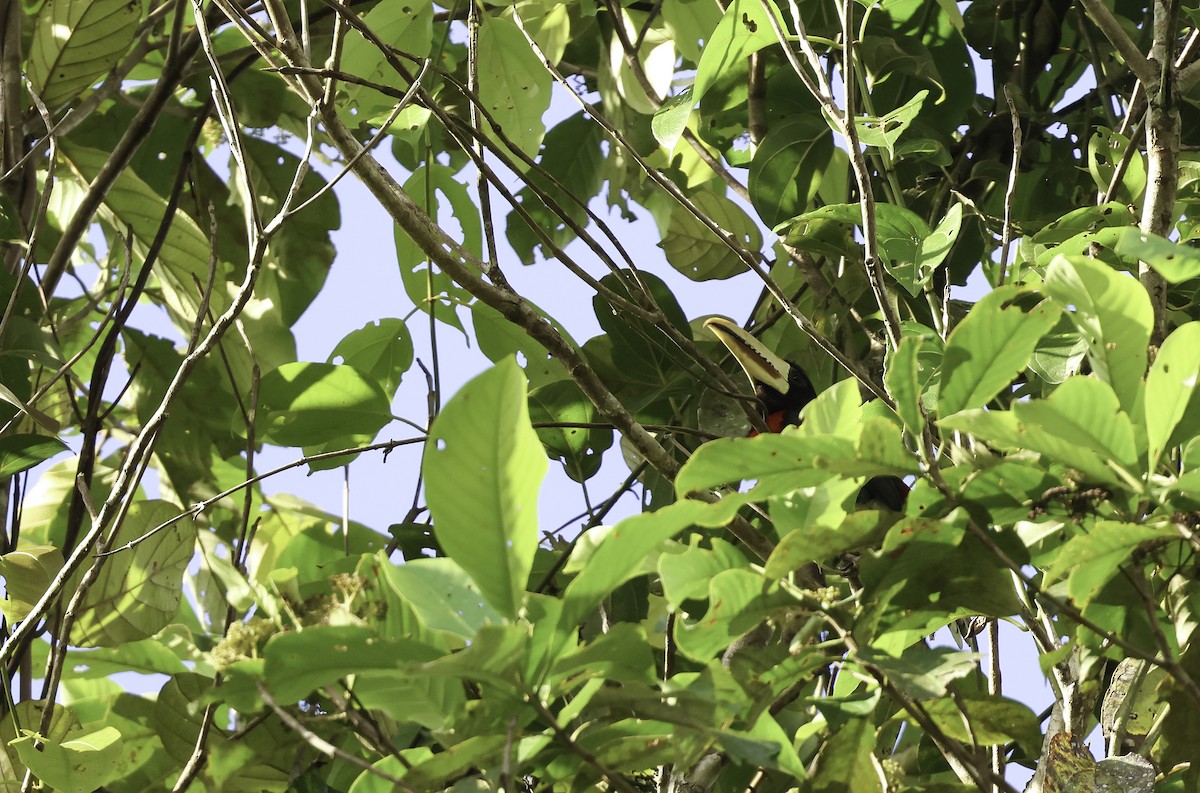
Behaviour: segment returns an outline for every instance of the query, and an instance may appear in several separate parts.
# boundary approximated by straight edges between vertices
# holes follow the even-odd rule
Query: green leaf
[[[53,546],[24,544],[17,550],[0,556],[0,574],[5,580],[6,598],[0,601],[0,609],[10,623],[20,622],[29,614],[34,604],[38,602],[62,567],[63,559],[61,551]]]
[[[130,549],[122,550],[109,557],[84,599],[71,632],[71,644],[78,646],[114,646],[152,636],[176,618],[182,594],[182,579],[194,552],[196,530],[192,521],[180,520],[165,528],[159,528],[162,524],[179,516],[182,510],[167,501],[135,501],[130,507],[111,544],[115,549],[135,540],[143,540]]]
[[[1190,322],[1175,329],[1164,341],[1147,376],[1145,396],[1145,423],[1149,453],[1148,470],[1154,470],[1175,428],[1182,418],[1195,391],[1200,374],[1200,322]]]
[[[689,86],[673,96],[668,97],[653,115],[651,121],[651,129],[655,138],[664,149],[669,152],[674,150],[676,144],[684,132],[696,101],[693,97],[693,87]]]
[[[772,227],[807,210],[816,196],[826,169],[832,159],[833,139],[828,127],[818,116],[802,116],[789,117],[781,123],[773,125],[758,146],[751,161],[748,185],[751,201],[765,226]]]
[[[536,431],[549,457],[561,461],[565,472],[574,481],[583,482],[598,473],[604,453],[614,442],[611,428],[599,427],[564,426],[560,427],[538,427]],[[532,390],[529,395],[530,418],[533,422],[575,424],[603,423],[594,405],[572,380],[559,380]]]
[[[651,115],[658,109],[660,100],[668,95],[672,84],[677,57],[673,39],[659,27],[649,23],[650,14],[623,6],[614,23],[623,25],[627,40],[639,42],[635,56],[640,66],[640,74],[635,72],[625,55],[623,44],[615,28],[609,35],[607,69],[600,72],[600,90],[622,101],[625,108],[637,114]]]
[[[1060,547],[1046,570],[1046,585],[1051,584],[1061,579],[1068,573],[1068,590],[1072,599],[1081,606],[1086,604],[1113,578],[1120,575],[1122,566],[1134,558],[1139,548],[1179,539],[1178,529],[1171,525],[1141,525],[1106,520],[1095,522],[1087,532],[1078,534]]]
[[[755,627],[772,605],[794,604],[794,599],[780,588],[779,582],[766,582],[761,574],[744,568],[723,571],[708,581],[708,606],[699,619],[682,620],[676,628],[676,639],[680,650],[695,661],[705,662],[712,658],[737,638]]]
[[[693,91],[696,102],[700,100],[714,83],[727,73],[743,65],[746,57],[766,47],[779,43],[768,13],[773,15],[781,30],[786,30],[780,11],[774,3],[765,4],[757,0],[734,0],[727,7],[723,16],[702,51],[697,68]]]
[[[1099,126],[1088,141],[1088,169],[1098,190],[1102,192],[1107,191],[1116,169],[1117,164],[1124,159],[1128,151],[1133,145],[1128,138],[1106,127]],[[1125,189],[1125,198],[1136,203],[1146,187],[1146,168],[1143,155],[1135,148],[1128,160],[1120,183]]]
[[[394,397],[403,375],[412,366],[414,355],[412,340],[402,319],[384,318],[369,322],[363,327],[348,334],[335,346],[328,359],[329,364],[344,364],[359,370],[370,379],[380,384],[389,397]]]
[[[72,678],[86,679],[104,677],[121,672],[133,672],[143,674],[161,674],[172,675],[186,671],[184,664],[178,655],[166,646],[167,636],[161,631],[153,638],[127,642],[111,648],[95,648],[84,651],[72,650],[64,674]]]
[[[41,9],[29,51],[28,76],[34,90],[50,110],[72,100],[103,77],[122,57],[133,41],[141,15],[141,5],[127,0],[49,0]]]
[[[290,328],[311,304],[324,285],[336,254],[329,234],[341,226],[341,213],[336,191],[326,189],[328,182],[314,169],[309,168],[294,197],[292,207],[298,206],[323,190],[320,196],[305,207],[285,233],[274,235],[265,260],[265,266],[255,287],[255,298],[241,318],[252,332],[266,321]],[[268,218],[278,212],[292,187],[301,160],[283,147],[248,135],[243,142],[250,182],[259,201],[260,211]],[[249,199],[239,190],[231,197],[240,205],[246,205]],[[262,361],[260,344],[255,343],[255,350]],[[295,360],[295,351],[291,348],[288,360]],[[233,179],[240,187],[240,179]]]
[[[941,264],[949,254],[958,238],[962,221],[962,204],[956,202],[950,208],[943,219],[933,231],[922,241],[918,257],[918,272],[931,272]]]
[[[64,793],[86,793],[103,787],[115,778],[119,770],[123,746],[120,732],[111,726],[104,726],[89,732],[73,731],[61,742],[45,740],[40,747],[34,747],[34,732],[22,729],[24,735],[11,743],[18,756],[42,783]]]
[[[845,552],[877,545],[890,527],[894,516],[890,520],[885,513],[874,510],[863,510],[848,514],[840,526],[833,528],[814,523],[799,526],[784,535],[776,546],[766,564],[764,574],[769,578],[784,578],[808,562],[835,559]],[[856,491],[859,485],[851,483],[850,488]],[[771,515],[775,516],[774,504]]]
[[[968,743],[974,741],[984,747],[1016,741],[1028,752],[1036,756],[1041,746],[1041,733],[1037,716],[1025,705],[1005,697],[974,693],[964,693],[953,698],[947,697],[924,703],[927,712],[940,729],[951,739]]]
[[[471,315],[475,339],[480,350],[493,364],[514,355],[520,360],[524,360],[524,370],[531,390],[569,378],[562,364],[547,351],[545,347],[530,337],[523,329],[507,319],[495,309],[480,301],[471,304]],[[574,345],[573,341],[564,329],[550,317],[543,314],[546,321],[555,326],[568,342]]]
[[[211,249],[208,239],[197,224],[187,213],[180,211],[174,215],[170,231],[160,250],[155,272],[162,290],[162,301],[176,326],[186,334],[190,334],[201,306],[202,285],[209,281]],[[166,199],[157,193],[131,169],[123,169],[106,196],[100,215],[114,228],[132,232],[134,253],[140,259],[157,233],[166,209]],[[68,143],[64,140],[59,153],[79,177],[89,183],[96,178],[109,156],[106,152]],[[226,284],[231,273],[219,262],[208,309],[218,315],[230,305]],[[234,372],[248,372],[243,344],[239,343],[223,345],[223,351],[238,362]]]
[[[450,633],[465,639],[471,639],[484,624],[500,621],[500,617],[482,598],[478,588],[468,575],[454,560],[447,558],[418,558],[406,562],[402,565],[380,564],[390,584],[407,605],[413,609],[427,628]]]
[[[361,17],[362,23],[389,46],[416,57],[428,56],[433,43],[433,4],[428,0],[413,0],[405,3],[384,3],[376,6]],[[408,82],[396,70],[381,49],[358,33],[346,35],[339,68],[369,84],[381,85],[402,91],[408,88]],[[397,100],[366,85],[346,83],[339,86],[339,93],[344,93],[345,99],[337,103],[339,113],[348,124],[367,124],[384,115],[397,104]]]
[[[53,457],[61,452],[70,448],[58,438],[35,434],[16,434],[0,437],[0,479],[4,479],[22,471],[27,470]]]
[[[322,686],[356,673],[381,670],[397,674],[406,662],[424,663],[443,655],[438,650],[415,640],[387,640],[380,637],[371,628],[349,625],[320,625],[274,635],[264,648],[266,684],[280,702],[294,703]]]
[[[260,435],[268,441],[281,446],[309,446],[347,439],[362,442],[368,441],[391,420],[390,401],[380,385],[352,366],[310,362],[294,362],[265,373],[261,380],[257,421]]]
[[[528,219],[514,209],[508,215],[506,237],[524,264],[535,264],[535,251],[540,250],[544,259],[552,259],[556,254],[553,246],[564,247],[577,238],[576,232],[566,220],[572,221],[576,227],[587,227],[590,221],[582,197],[597,195],[602,186],[607,165],[604,149],[605,133],[603,127],[583,112],[566,118],[548,131],[543,141],[539,164],[541,168],[526,175],[527,184],[518,191],[517,198]],[[531,228],[531,224],[550,239],[548,244]],[[472,204],[464,205],[463,210],[476,213]],[[552,211],[547,201],[553,201],[556,206]],[[534,191],[537,187],[548,199]]]
[[[853,442],[846,438],[827,436],[804,437],[790,432],[783,434],[766,434],[748,438],[730,438],[711,441],[700,447],[682,467],[675,481],[677,493],[681,495],[747,479],[760,479],[782,475],[795,477],[795,487],[817,484],[830,477],[828,473],[816,469],[817,461],[822,458],[851,459],[855,457]]]
[[[537,495],[548,464],[536,434],[529,423],[525,378],[513,358],[501,362],[465,385],[442,410],[431,430],[424,461],[427,500],[434,519],[435,533],[444,551],[470,575],[494,609],[505,617],[515,618],[520,610],[538,539]]]
[[[816,766],[811,777],[809,789],[815,793],[883,793],[885,787],[872,751],[875,743],[875,728],[873,722],[866,718],[855,718],[849,720],[821,745]]]
[[[659,559],[657,567],[664,594],[668,602],[678,606],[687,600],[703,598],[707,594],[708,581],[720,572],[746,566],[746,558],[737,548],[718,538],[713,538],[711,549],[693,545],[682,552],[664,553]]]
[[[929,92],[923,89],[902,106],[879,117],[866,116],[854,118],[861,142],[866,145],[886,149],[890,157],[894,155],[894,147],[896,142],[918,115]]]
[[[905,425],[906,429],[916,437],[920,437],[924,429],[925,420],[921,408],[920,354],[924,342],[922,338],[914,336],[906,336],[901,339],[900,347],[890,351],[885,376],[885,383],[889,393],[895,401],[897,413]]]
[[[908,648],[898,658],[871,647],[863,647],[856,653],[859,659],[881,670],[891,682],[912,699],[921,700],[944,696],[951,681],[967,676],[975,671],[982,656],[977,653],[962,652],[949,647],[930,648],[921,643]]]
[[[532,158],[537,155],[545,130],[542,118],[550,104],[552,79],[514,22],[504,18],[485,16],[478,37],[479,98],[499,130],[520,150]],[[483,128],[490,136],[495,134],[489,124]]]
[[[691,525],[719,526],[731,520],[740,504],[739,499],[727,498],[714,505],[688,500],[678,501],[655,512],[636,515],[625,519],[608,531],[577,576],[565,590],[559,626],[566,631],[572,631],[598,603],[624,582],[640,575],[646,557],[663,542]]]
[[[1144,233],[1135,228],[1123,228],[1118,231],[1113,247],[1114,252],[1126,262],[1135,267],[1139,261],[1144,261],[1172,284],[1178,284],[1196,277],[1200,274],[1200,251],[1190,245],[1182,244],[1157,235]]]
[[[1063,243],[1080,234],[1097,231],[1102,228],[1136,225],[1138,219],[1127,205],[1114,201],[1096,206],[1087,206],[1073,210],[1045,226],[1033,236],[1033,241],[1039,245],[1054,245]]]
[[[732,277],[746,271],[746,265],[730,247],[682,205],[673,207],[666,234],[659,245],[663,250],[669,263],[678,271],[694,281],[720,280]],[[732,236],[744,248],[752,252],[758,251],[762,244],[761,232],[750,216],[731,200],[715,192],[698,192],[691,198],[698,209]]]
[[[1038,342],[1058,321],[1060,309],[1050,301],[1043,301],[1027,313],[1015,306],[1004,306],[1018,291],[1015,287],[994,290],[973,306],[971,311],[951,334],[945,350],[940,389],[938,395],[938,412],[940,416],[949,416],[961,410],[983,406],[1007,387],[1018,374],[1025,369]]]
[[[1056,256],[1045,274],[1044,290],[1065,308],[1075,307],[1069,314],[1088,342],[1090,359],[1096,374],[1111,385],[1126,413],[1134,410],[1145,372],[1153,315],[1148,294],[1136,279],[1092,259],[1076,256]]]

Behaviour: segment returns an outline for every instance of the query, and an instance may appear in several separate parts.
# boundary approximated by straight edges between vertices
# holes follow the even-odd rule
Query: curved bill
[[[789,363],[770,350],[757,339],[730,320],[720,317],[714,317],[705,321],[704,325],[726,346],[744,370],[754,386],[765,385],[784,395],[788,393],[790,386],[789,376],[791,367]]]

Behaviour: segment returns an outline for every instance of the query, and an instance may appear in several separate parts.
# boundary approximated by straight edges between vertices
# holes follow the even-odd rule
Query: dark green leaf
[[[795,116],[771,127],[766,136],[756,149],[751,163],[748,186],[751,200],[763,223],[769,227],[807,211],[816,195],[832,158],[833,140],[829,128],[819,116]]]
[[[34,434],[18,434],[0,437],[0,479],[6,478],[37,465],[68,449],[67,445],[57,438]]]

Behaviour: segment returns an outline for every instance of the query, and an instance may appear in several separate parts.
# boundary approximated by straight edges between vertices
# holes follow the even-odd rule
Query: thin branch
[[[1156,88],[1160,75],[1151,62],[1147,59],[1125,32],[1108,7],[1103,4],[1102,0],[1080,0],[1089,16],[1122,57],[1138,79],[1148,88]]]
[[[1012,236],[1012,215],[1017,179],[1020,169],[1022,146],[1022,135],[1019,115],[1009,86],[1005,85],[1003,89],[1012,127],[1012,157],[1004,199],[1004,214],[1000,253],[999,272],[997,278],[997,286],[1002,286],[1006,280],[1009,252]]]

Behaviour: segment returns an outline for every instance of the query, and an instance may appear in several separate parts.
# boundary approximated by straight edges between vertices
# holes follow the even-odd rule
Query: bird
[[[762,416],[768,429],[773,433],[779,433],[789,426],[798,426],[802,421],[801,412],[805,406],[816,398],[817,392],[808,376],[799,366],[784,359],[735,323],[723,317],[711,317],[703,325],[722,342],[747,375],[762,409]],[[878,476],[868,480],[857,496],[857,506],[871,508],[884,507],[895,512],[904,512],[910,488],[897,476]],[[956,620],[951,627],[955,640],[970,641],[986,627],[987,620],[979,615]],[[849,554],[836,565],[842,573],[852,577],[858,554]]]
[[[801,367],[782,358],[759,340],[733,322],[723,317],[714,317],[706,320],[704,324],[730,352],[746,374],[762,407],[762,415],[768,429],[773,433],[781,432],[787,427],[801,424],[801,410],[818,395],[810,379]],[[896,512],[903,512],[909,489],[902,479],[894,476],[879,476],[871,479],[864,485],[857,498],[858,506],[882,506]]]

